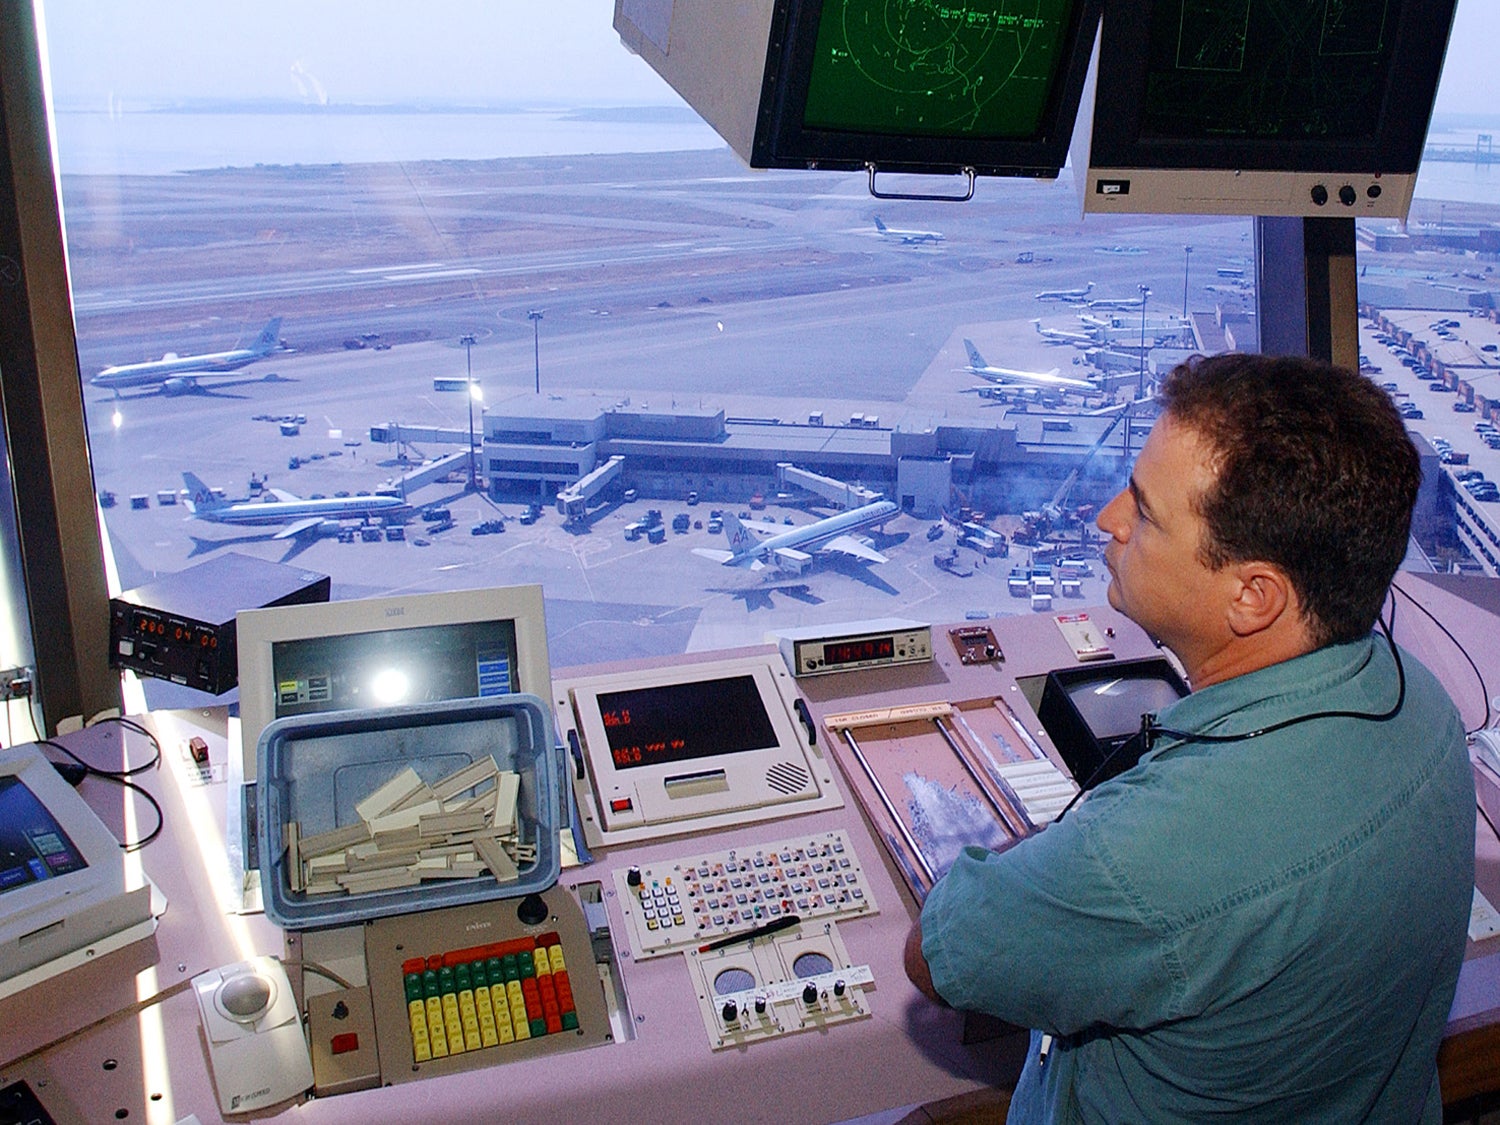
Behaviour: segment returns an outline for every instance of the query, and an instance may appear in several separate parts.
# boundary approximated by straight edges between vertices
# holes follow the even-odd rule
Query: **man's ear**
[[[1248,636],[1259,633],[1287,620],[1299,620],[1297,597],[1285,573],[1270,563],[1251,561],[1233,565],[1230,569],[1234,587],[1227,613],[1230,628],[1238,636]]]

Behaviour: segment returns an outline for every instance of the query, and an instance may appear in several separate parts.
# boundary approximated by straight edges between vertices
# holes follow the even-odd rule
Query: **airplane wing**
[[[270,488],[266,490],[279,501],[298,501],[300,497],[288,491],[277,488]]]
[[[774,535],[784,533],[790,529],[786,526],[771,522],[748,519],[741,519],[740,523],[742,527],[761,538],[768,538]]]
[[[821,549],[825,551],[832,551],[853,556],[862,560],[877,563],[884,563],[888,561],[886,557],[852,535],[843,535],[829,541]]]
[[[325,521],[325,517],[319,516],[305,518],[294,522],[275,534],[272,538],[278,540],[292,538],[314,529]]]
[[[692,548],[692,554],[703,557],[722,564],[726,563],[733,557],[733,553],[729,551],[709,548]]]

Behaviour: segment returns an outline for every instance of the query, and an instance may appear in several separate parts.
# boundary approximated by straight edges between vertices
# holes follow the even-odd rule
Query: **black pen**
[[[798,915],[786,915],[763,925],[742,933],[717,939],[698,948],[698,953],[708,953],[740,942],[749,941],[778,932],[796,925],[801,921]]]

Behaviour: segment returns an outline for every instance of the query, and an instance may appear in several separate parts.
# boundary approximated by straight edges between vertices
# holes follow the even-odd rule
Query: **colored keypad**
[[[578,1029],[578,1017],[559,934],[552,932],[422,957],[410,958],[401,965],[411,1031],[414,1061],[418,1063]]]

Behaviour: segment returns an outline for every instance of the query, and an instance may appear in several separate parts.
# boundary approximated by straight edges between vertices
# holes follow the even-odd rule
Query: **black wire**
[[[1294,716],[1255,730],[1235,734],[1217,735],[1180,731],[1158,725],[1152,712],[1142,713],[1140,730],[1108,754],[1090,774],[1087,780],[1055,819],[1059,821],[1094,786],[1111,763],[1130,747],[1144,744],[1136,756],[1149,752],[1156,738],[1163,735],[1181,740],[1178,744],[1197,743],[1232,743],[1248,740],[1314,720],[1328,718],[1352,718],[1384,723],[1398,715],[1404,706],[1406,683],[1403,664],[1392,634],[1396,605],[1393,597],[1390,603],[1390,623],[1377,615],[1377,623],[1385,637],[1397,669],[1398,679],[1398,696],[1394,705],[1387,711],[1380,713],[1343,710],[1329,710]]]
[[[1492,715],[1490,695],[1482,672],[1466,648],[1435,615],[1411,594],[1393,583],[1391,591],[1399,593],[1421,612],[1450,640],[1472,669],[1479,684],[1484,704],[1484,718],[1478,729],[1484,729],[1490,725]],[[1468,734],[1475,733],[1469,730]]]
[[[146,727],[127,718],[110,716],[98,722],[112,722],[143,735],[148,739],[153,749],[152,757],[144,763],[119,770],[111,770],[96,766],[85,760],[68,747],[54,740],[38,738],[35,743],[58,751],[85,769],[85,777],[96,776],[119,785],[140,795],[154,812],[156,819],[155,827],[138,841],[119,844],[124,852],[130,853],[140,850],[160,836],[164,828],[164,811],[157,800],[147,789],[128,779],[154,767],[161,761],[161,746],[154,734]]]

